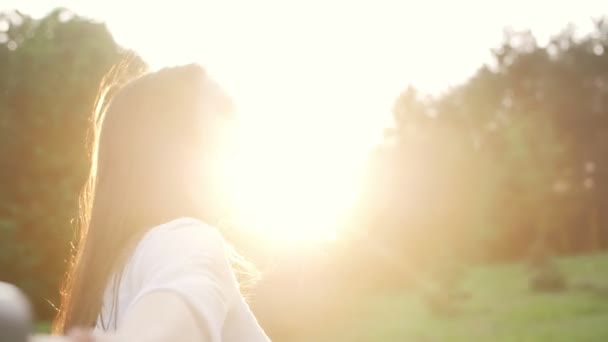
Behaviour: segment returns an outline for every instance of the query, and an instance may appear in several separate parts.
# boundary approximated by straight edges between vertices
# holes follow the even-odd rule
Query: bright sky
[[[250,128],[251,144],[259,150],[273,151],[264,160],[269,162],[280,156],[284,167],[274,167],[275,172],[293,175],[287,178],[272,174],[268,168],[258,170],[261,185],[281,179],[270,191],[275,198],[266,215],[277,216],[281,202],[293,200],[293,193],[303,196],[302,205],[313,207],[314,216],[332,215],[349,195],[319,197],[319,191],[298,176],[308,172],[316,182],[328,187],[328,193],[353,191],[359,163],[390,120],[390,109],[397,94],[410,83],[432,93],[463,80],[489,58],[489,49],[500,43],[503,27],[530,28],[543,41],[572,21],[585,31],[590,25],[592,17],[608,14],[604,0],[557,1],[437,0],[412,1],[364,0],[310,0],[294,1],[280,0],[164,1],[104,0],[3,0],[3,8],[16,8],[35,15],[42,15],[57,6],[67,7],[81,14],[105,21],[119,43],[136,50],[154,66],[197,61],[204,65],[235,98],[246,126]],[[252,196],[265,190],[252,188],[248,193]],[[296,214],[284,208],[286,218]],[[286,223],[278,216],[277,226]],[[317,222],[306,222],[302,225],[313,225]]]

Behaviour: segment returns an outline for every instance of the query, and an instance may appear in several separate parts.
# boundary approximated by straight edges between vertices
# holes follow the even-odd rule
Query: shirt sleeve
[[[187,221],[166,227],[158,227],[156,231],[149,233],[136,249],[133,267],[134,282],[137,288],[135,296],[128,307],[132,307],[144,295],[156,291],[170,291],[181,297],[188,305],[204,330],[209,336],[212,342],[220,342],[223,325],[229,310],[238,293],[237,282],[231,267],[225,242],[216,229],[194,220]]]

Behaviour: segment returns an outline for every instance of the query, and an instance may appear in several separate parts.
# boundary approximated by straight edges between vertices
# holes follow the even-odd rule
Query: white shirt
[[[229,261],[228,250],[224,240],[216,229],[197,220],[189,218],[181,218],[153,228],[146,233],[133,252],[122,273],[115,275],[106,288],[101,313],[98,319],[96,329],[110,331],[121,328],[121,320],[137,300],[148,293],[159,290],[172,291],[184,299],[211,338],[211,342],[269,342],[269,339],[259,325],[240,292],[236,278]]]

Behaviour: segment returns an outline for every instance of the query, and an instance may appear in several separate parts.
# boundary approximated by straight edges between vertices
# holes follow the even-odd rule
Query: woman
[[[95,120],[101,128],[95,135],[90,179],[83,195],[80,240],[62,292],[62,303],[52,331],[58,334],[71,333],[71,340],[92,341],[206,341],[212,342],[269,341],[242,297],[231,264],[231,253],[218,231],[208,224],[216,222],[222,208],[217,185],[222,155],[220,147],[230,111],[230,102],[220,89],[199,66],[189,65],[165,69],[142,76],[121,88]]]

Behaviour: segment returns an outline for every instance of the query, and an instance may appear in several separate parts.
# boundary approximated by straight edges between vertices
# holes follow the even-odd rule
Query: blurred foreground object
[[[0,282],[0,342],[26,342],[31,331],[32,313],[29,301],[21,291],[13,285],[4,282]]]

